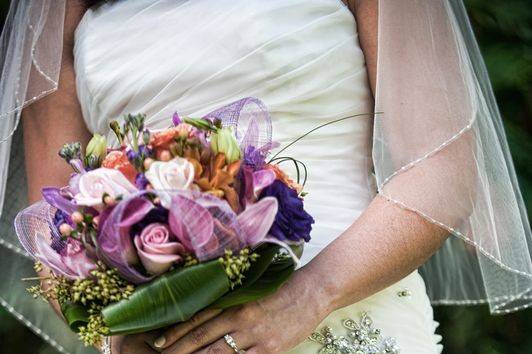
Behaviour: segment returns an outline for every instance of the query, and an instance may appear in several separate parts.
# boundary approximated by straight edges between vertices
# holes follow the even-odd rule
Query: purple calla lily
[[[63,196],[60,189],[55,187],[46,187],[42,189],[42,195],[44,200],[49,204],[58,209],[59,209],[68,214],[71,214],[79,209],[79,206],[72,200],[70,200]]]
[[[272,197],[267,197],[254,204],[250,204],[242,213],[236,217],[241,229],[241,237],[247,245],[254,246],[263,241],[267,235],[275,219],[278,209],[278,203],[276,199]]]
[[[36,244],[36,252],[35,257],[43,264],[53,271],[55,275],[63,276],[71,280],[85,278],[89,276],[91,271],[96,269],[96,265],[92,259],[88,257],[88,255],[79,242],[73,239],[68,239],[66,247],[59,253],[54,250],[48,243],[42,235],[38,235],[35,240]]]
[[[142,220],[155,206],[147,199],[138,195],[121,202],[107,215],[104,215],[104,220],[100,217],[101,228],[98,237],[98,252],[99,256],[104,262],[117,269],[123,277],[132,282],[137,284],[146,282],[152,279],[152,277],[145,276],[132,266],[138,263],[138,258],[130,232],[131,227],[136,223]]]

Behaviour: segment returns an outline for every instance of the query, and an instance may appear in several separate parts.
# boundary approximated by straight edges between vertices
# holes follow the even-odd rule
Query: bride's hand
[[[143,333],[123,336],[116,336],[112,337],[111,344],[111,354],[142,354],[157,353],[159,352],[153,349],[153,343],[154,339],[158,337],[158,333],[152,332]]]
[[[196,315],[190,321],[179,324],[169,329],[153,343],[164,354],[213,353],[230,354],[236,353],[225,341],[223,337],[228,334],[232,337],[240,350],[244,350],[248,354],[271,354],[284,352],[294,347],[311,334],[328,313],[324,299],[318,300],[315,295],[319,293],[309,286],[297,281],[294,276],[291,281],[276,293],[264,299],[226,310],[222,312],[218,310],[207,310]]]

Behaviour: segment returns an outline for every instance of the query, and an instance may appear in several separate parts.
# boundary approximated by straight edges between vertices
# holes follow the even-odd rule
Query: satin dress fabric
[[[111,136],[109,122],[129,113],[146,113],[149,129],[160,129],[168,127],[173,112],[196,117],[244,97],[257,97],[265,103],[273,119],[273,139],[283,146],[315,127],[333,120],[372,111],[373,105],[363,54],[358,42],[355,19],[340,0],[162,0],[113,1],[88,11],[77,28],[75,40],[75,63],[77,92],[87,126],[93,132]],[[283,153],[303,161],[309,170],[305,207],[315,219],[311,242],[306,245],[302,260],[303,265],[310,261],[357,219],[376,194],[371,158],[372,115],[363,115],[324,127],[309,135]],[[394,285],[366,299],[331,313],[316,330],[329,326],[338,337],[347,333],[341,322],[348,318],[358,321],[363,313],[367,313],[385,337],[394,337],[403,354],[430,354],[441,353],[440,337],[434,333],[437,326],[422,278],[415,272]],[[324,345],[306,340],[288,353],[318,353]]]

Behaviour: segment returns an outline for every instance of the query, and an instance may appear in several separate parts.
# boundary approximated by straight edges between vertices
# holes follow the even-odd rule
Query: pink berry
[[[65,223],[64,223],[59,226],[59,230],[61,234],[61,235],[66,236],[70,236],[73,230],[71,226],[69,224]]]
[[[160,160],[166,162],[171,160],[172,159],[172,155],[171,155],[170,151],[166,150],[162,150],[164,151],[161,151],[159,156]]]
[[[75,211],[77,212],[72,213],[71,217],[72,221],[76,224],[82,223],[84,218],[83,215],[79,211]]]
[[[154,161],[152,158],[146,158],[144,161],[144,167],[147,171],[149,169],[151,165]]]

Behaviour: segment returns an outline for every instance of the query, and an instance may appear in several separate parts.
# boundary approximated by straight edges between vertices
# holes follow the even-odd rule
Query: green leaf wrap
[[[173,271],[159,277],[147,284],[139,286],[129,298],[107,306],[102,312],[104,322],[109,328],[112,335],[119,334],[129,334],[143,332],[163,327],[187,320],[197,312],[210,305],[229,290],[230,285],[227,275],[218,260],[208,262]]]
[[[87,324],[88,322],[89,315],[85,307],[79,304],[75,304],[70,302],[61,303],[61,310],[66,321],[69,326],[73,331],[77,332],[79,327]]]
[[[257,300],[273,293],[294,273],[294,261],[290,258],[274,259],[280,249],[279,245],[262,245],[256,251],[260,257],[253,263],[248,271],[242,285],[230,292],[230,282],[220,262],[216,260],[172,271],[157,278],[149,283],[139,286],[129,298],[110,305],[103,309],[102,314],[104,322],[109,328],[112,335],[138,333],[160,328],[188,320],[196,313],[208,307],[223,309]],[[72,330],[87,322],[87,314],[80,305],[68,304],[62,309]],[[293,251],[301,253],[297,247]]]

